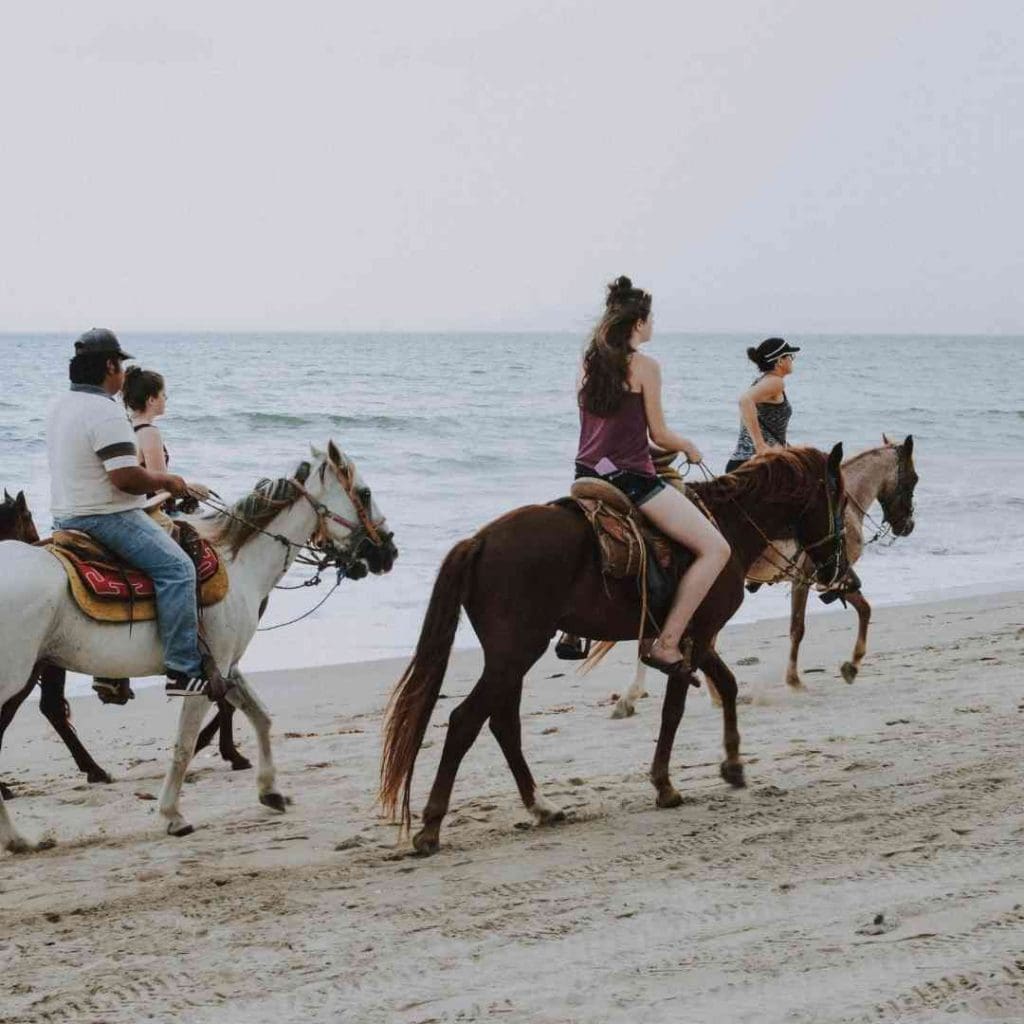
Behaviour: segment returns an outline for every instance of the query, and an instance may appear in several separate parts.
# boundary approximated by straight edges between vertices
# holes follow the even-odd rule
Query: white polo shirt
[[[143,506],[146,500],[144,495],[132,495],[115,487],[108,474],[109,470],[140,465],[133,430],[123,408],[99,388],[87,385],[72,385],[72,390],[55,401],[49,410],[46,431],[48,458],[51,482],[51,514],[56,519],[74,516],[115,513]]]

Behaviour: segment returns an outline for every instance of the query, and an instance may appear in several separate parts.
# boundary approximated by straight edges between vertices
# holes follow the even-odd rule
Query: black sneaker
[[[205,695],[207,688],[207,681],[201,677],[190,677],[183,673],[168,671],[165,686],[165,694],[169,696],[192,696]]]
[[[103,704],[123,705],[136,696],[130,685],[130,680],[126,678],[95,677],[91,686]]]

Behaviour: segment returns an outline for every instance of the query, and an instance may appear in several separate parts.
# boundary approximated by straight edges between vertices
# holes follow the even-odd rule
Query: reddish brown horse
[[[90,783],[108,783],[113,781],[109,773],[97,764],[79,739],[70,719],[70,708],[65,697],[66,672],[62,667],[40,664],[29,684],[0,708],[0,745],[6,729],[18,709],[38,682],[40,686],[40,710],[64,742],[79,769]],[[35,544],[39,542],[39,535],[23,492],[11,497],[5,490],[4,500],[0,507],[0,541],[12,540]],[[219,753],[237,770],[251,768],[250,763],[234,746],[232,723],[234,707],[225,701],[220,701],[215,715],[201,733],[197,745],[197,751],[207,745],[219,730]],[[5,800],[13,799],[15,793],[0,781],[0,796]]]
[[[539,793],[522,751],[519,709],[524,675],[543,654],[556,630],[612,641],[636,638],[640,629],[640,602],[634,581],[603,578],[592,528],[578,510],[561,505],[532,505],[513,510],[453,547],[439,570],[414,657],[397,684],[386,717],[379,797],[386,812],[395,813],[400,798],[403,825],[411,823],[410,796],[414,765],[444,677],[461,608],[465,609],[484,650],[484,673],[467,698],[452,711],[440,764],[423,816],[423,828],[412,838],[416,850],[427,855],[439,849],[439,834],[460,762],[488,720],[527,807],[541,824],[565,817]],[[737,680],[712,647],[713,639],[743,602],[745,572],[765,548],[765,539],[795,538],[812,559],[819,583],[832,586],[848,572],[841,526],[845,497],[840,469],[843,448],[837,444],[829,456],[810,448],[784,449],[750,462],[735,473],[693,487],[732,546],[732,558],[691,621],[695,665],[713,681],[722,696],[725,756],[720,773],[733,786],[745,785],[736,716]],[[668,677],[660,733],[651,770],[659,807],[677,806],[683,800],[669,779],[669,760],[689,685],[698,685],[692,673],[676,673]],[[644,634],[657,633],[649,621]]]

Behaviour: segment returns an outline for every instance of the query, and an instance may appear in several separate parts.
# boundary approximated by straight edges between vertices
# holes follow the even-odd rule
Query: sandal
[[[676,659],[663,659],[652,653],[656,647],[661,647],[658,640],[653,641],[640,656],[641,663],[670,675],[680,672],[692,672],[693,642],[692,637],[687,636],[681,641],[679,649],[680,657]]]

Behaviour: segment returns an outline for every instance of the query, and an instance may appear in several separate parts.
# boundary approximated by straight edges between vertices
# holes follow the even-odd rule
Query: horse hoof
[[[422,830],[412,837],[412,844],[417,854],[421,856],[430,856],[435,854],[440,850],[439,838],[436,836],[427,836],[426,830]]]
[[[169,824],[167,828],[167,834],[174,837],[179,838],[190,835],[195,831],[193,826],[187,823],[182,823],[178,825]]]
[[[549,826],[563,823],[567,820],[565,812],[562,808],[553,810],[534,811],[538,826]]]
[[[731,763],[723,761],[720,767],[720,772],[722,777],[727,783],[735,788],[745,788],[746,784],[745,777],[744,768],[742,764]]]
[[[261,804],[281,813],[285,813],[287,806],[292,802],[290,798],[286,797],[279,793],[275,792],[269,792],[260,795],[259,799]]]
[[[35,846],[35,851],[44,851],[52,849],[57,846],[57,840],[51,837],[47,837],[39,841]]]
[[[6,785],[0,784],[0,799],[6,802],[16,798],[16,793],[8,787]]]
[[[844,662],[841,666],[840,671],[843,678],[847,684],[853,683],[858,674],[859,670],[858,667],[851,662]]]
[[[656,805],[660,808],[666,809],[680,807],[683,803],[683,797],[674,787],[671,787],[658,793],[656,800]]]
[[[105,771],[101,770],[98,772],[91,772],[87,774],[87,779],[88,783],[93,784],[101,783],[106,784],[114,783],[113,777]]]
[[[231,767],[233,771],[239,771],[250,770],[252,766],[251,762],[247,759],[241,756],[231,760]]]
[[[621,700],[616,703],[610,716],[613,720],[631,717],[635,714],[635,707]]]

